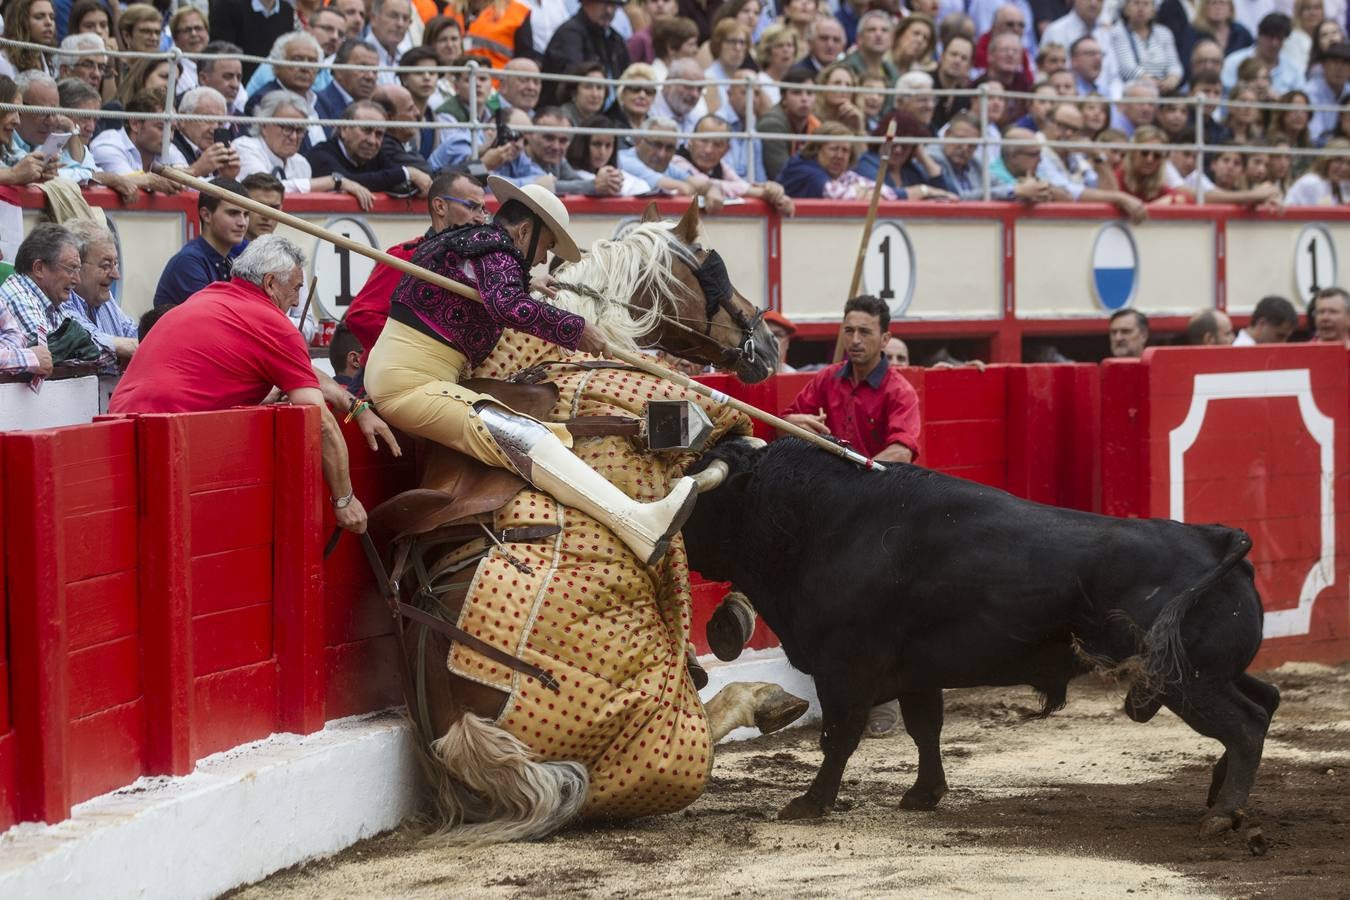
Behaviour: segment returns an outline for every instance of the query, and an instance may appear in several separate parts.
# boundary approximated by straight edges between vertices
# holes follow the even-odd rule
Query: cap
[[[790,336],[796,332],[797,328],[792,321],[780,313],[774,310],[765,311],[763,318],[767,323],[779,326]]]

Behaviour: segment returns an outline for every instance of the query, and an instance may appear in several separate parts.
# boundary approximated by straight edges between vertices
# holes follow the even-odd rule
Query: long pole
[[[880,153],[880,163],[871,194],[869,207],[862,234],[859,249],[846,299],[850,299],[858,295],[861,283],[867,250],[877,213],[882,190],[893,150],[893,142],[896,130],[896,121],[893,117],[889,124]],[[844,333],[841,326],[834,349],[833,362],[837,363],[843,358],[845,343]]]
[[[210,195],[308,234],[359,254],[471,300],[482,302],[479,293],[471,287],[367,245],[360,243],[293,215],[277,210],[188,174],[182,170],[156,165],[153,172],[187,187]],[[661,378],[671,380],[685,388],[715,401],[732,407],[754,419],[814,444],[824,450],[867,468],[882,470],[884,466],[855,451],[826,439],[804,428],[692,380],[682,374],[665,368],[643,356],[617,348],[609,348],[610,355],[636,368]]]

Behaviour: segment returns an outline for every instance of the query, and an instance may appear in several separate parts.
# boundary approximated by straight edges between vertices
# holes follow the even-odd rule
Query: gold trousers
[[[432,440],[494,466],[516,470],[476,414],[475,405],[490,403],[504,409],[510,409],[495,399],[465,388],[458,383],[468,362],[461,352],[390,318],[369,354],[364,381],[366,389],[380,416],[392,426],[404,432]],[[571,447],[571,437],[563,425],[545,422],[546,426],[567,446]]]

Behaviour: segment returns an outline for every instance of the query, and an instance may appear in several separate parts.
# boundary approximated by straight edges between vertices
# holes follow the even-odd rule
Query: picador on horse
[[[388,321],[369,355],[364,384],[383,417],[394,427],[428,440],[422,483],[371,511],[371,531],[388,552],[390,570],[367,543],[382,588],[394,607],[408,704],[445,837],[460,843],[538,837],[579,816],[621,818],[675,811],[695,800],[706,783],[715,742],[735,727],[780,728],[804,713],[807,704],[771,684],[733,683],[703,706],[686,664],[691,616],[688,565],[678,532],[710,478],[682,475],[711,440],[750,432],[746,416],[641,369],[597,357],[607,349],[649,347],[732,371],[748,382],[769,377],[777,346],[756,307],[734,290],[718,253],[698,246],[696,206],[675,225],[659,222],[654,208],[621,240],[599,241],[584,260],[567,230],[569,213],[550,191],[488,179],[501,205],[493,223],[447,229],[420,242],[411,263],[478,289],[482,304],[408,275],[393,292]],[[530,296],[527,273],[551,252],[563,260],[553,305]],[[653,409],[677,409],[688,442],[655,440]]]

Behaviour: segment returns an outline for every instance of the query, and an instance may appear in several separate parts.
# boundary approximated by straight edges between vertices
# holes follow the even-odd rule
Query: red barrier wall
[[[1265,637],[1257,667],[1269,667],[1290,659],[1340,661],[1350,657],[1350,607],[1345,586],[1350,555],[1350,373],[1344,348],[1326,345],[1283,345],[1237,349],[1171,348],[1147,351],[1142,361],[1103,366],[1103,506],[1114,515],[1170,517],[1193,523],[1219,522],[1246,530],[1254,540],[1250,557],[1266,610]]]
[[[0,451],[0,831],[19,821],[16,770],[16,744],[11,719],[12,699],[11,695],[7,624],[9,616],[9,605],[5,567],[6,527],[5,502],[5,477],[4,454]]]

